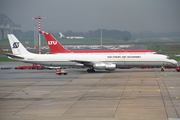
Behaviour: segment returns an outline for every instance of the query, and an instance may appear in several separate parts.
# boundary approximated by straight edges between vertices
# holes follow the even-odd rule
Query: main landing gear
[[[161,72],[164,72],[164,69],[166,68],[162,67],[161,68]]]
[[[95,70],[93,69],[87,69],[87,72],[95,72]]]

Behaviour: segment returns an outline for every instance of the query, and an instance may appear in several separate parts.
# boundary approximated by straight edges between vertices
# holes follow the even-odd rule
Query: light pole
[[[36,35],[37,25],[34,24],[34,49],[36,49],[36,41],[35,43],[36,39]]]
[[[102,24],[101,26],[101,47],[102,45]]]
[[[41,54],[41,40],[40,31],[39,34],[39,54]],[[46,19],[47,18],[43,17],[38,16],[40,17],[35,17],[32,19],[39,19],[39,32],[40,30],[40,20],[42,19]]]

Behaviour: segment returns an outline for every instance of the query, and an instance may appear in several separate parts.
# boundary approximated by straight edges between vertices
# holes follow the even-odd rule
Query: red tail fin
[[[44,33],[44,35],[46,39],[48,45],[50,49],[51,53],[66,53],[69,51],[65,49],[53,36],[49,33],[44,32],[45,31],[40,31],[41,34]]]

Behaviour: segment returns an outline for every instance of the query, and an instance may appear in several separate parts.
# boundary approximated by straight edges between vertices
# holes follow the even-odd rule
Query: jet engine
[[[100,62],[102,63],[95,63],[93,66],[94,69],[102,70],[106,70],[113,71],[116,69],[116,64],[110,63],[106,63]]]

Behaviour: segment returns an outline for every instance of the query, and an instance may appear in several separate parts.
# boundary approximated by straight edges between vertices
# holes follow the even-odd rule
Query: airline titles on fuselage
[[[107,56],[107,58],[141,58],[141,56]]]

